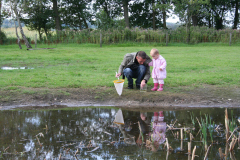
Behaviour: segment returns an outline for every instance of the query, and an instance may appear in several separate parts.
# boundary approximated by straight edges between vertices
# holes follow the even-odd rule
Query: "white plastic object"
[[[122,111],[123,110],[119,109],[115,116],[115,120],[113,122],[117,124],[124,125],[124,121]]]
[[[119,95],[120,96],[121,96],[123,88],[124,82],[124,80],[122,79],[118,79],[120,80],[115,80],[113,81],[117,92]]]

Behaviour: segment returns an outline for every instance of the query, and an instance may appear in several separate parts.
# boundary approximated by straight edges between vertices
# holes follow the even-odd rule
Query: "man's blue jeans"
[[[133,70],[129,68],[125,68],[123,71],[123,73],[128,80],[128,85],[129,87],[133,87],[133,78],[136,78],[136,86],[140,86],[141,82],[143,79],[146,71],[146,67],[143,65],[139,65],[137,69],[135,70]]]

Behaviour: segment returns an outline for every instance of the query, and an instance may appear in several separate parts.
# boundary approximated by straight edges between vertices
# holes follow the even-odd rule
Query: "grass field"
[[[24,69],[6,70],[0,69],[0,90],[16,90],[22,87],[31,88],[86,88],[109,87],[113,87],[113,80],[115,80],[115,74],[125,54],[142,50],[148,54],[153,47],[158,49],[167,62],[167,77],[165,80],[165,86],[171,88],[183,86],[191,87],[201,87],[205,85],[214,85],[218,87],[239,87],[240,81],[240,70],[239,55],[240,53],[238,45],[232,46],[217,44],[180,45],[180,44],[164,47],[147,44],[134,44],[110,45],[100,48],[99,45],[87,44],[64,44],[60,45],[38,45],[38,48],[45,48],[49,47],[55,49],[27,50],[24,47],[21,51],[17,45],[12,45],[0,46],[0,67],[28,67],[33,69]],[[154,85],[151,78],[148,84],[150,86]]]

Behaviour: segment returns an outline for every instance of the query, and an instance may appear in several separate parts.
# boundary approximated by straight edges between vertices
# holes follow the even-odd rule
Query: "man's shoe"
[[[133,89],[133,86],[131,84],[130,87],[129,85],[127,89]]]
[[[136,85],[136,89],[140,89],[140,85]]]

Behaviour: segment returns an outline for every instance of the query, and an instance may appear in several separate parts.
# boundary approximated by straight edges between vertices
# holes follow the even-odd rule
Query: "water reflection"
[[[2,70],[10,70],[23,69],[33,69],[35,68],[31,68],[26,66],[24,67],[1,67]]]
[[[215,129],[218,125],[220,129],[214,132],[214,140],[208,158],[211,159],[220,159],[219,154],[219,148],[223,149],[227,148],[225,136],[219,136],[224,134],[224,108],[209,108],[190,110],[170,111],[166,110],[160,111],[159,110],[148,112],[122,110],[122,115],[124,119],[124,125],[118,125],[113,123],[116,114],[119,109],[115,108],[69,108],[60,110],[28,111],[0,111],[0,159],[76,159],[164,159],[187,159],[189,136],[191,132],[193,137],[191,150],[196,144],[197,148],[196,151],[197,159],[203,159],[205,154],[204,146],[202,142],[198,124],[193,125],[191,115],[200,118],[204,118],[206,114],[210,115],[211,120],[215,122]],[[230,120],[238,120],[240,109],[228,109]],[[230,156],[240,157],[238,146],[235,146],[233,154],[226,152],[226,159],[230,159]],[[172,150],[168,153],[165,147],[167,137]],[[183,130],[183,138],[181,141],[180,134],[182,128]],[[208,137],[208,145],[212,144],[209,136]],[[45,136],[43,137],[38,135],[41,133]]]
[[[151,121],[147,116],[147,112],[143,113],[141,111],[139,116],[134,116],[130,115],[124,119],[124,125],[122,125],[118,124],[120,130],[123,135],[125,143],[133,145],[144,146],[148,149],[155,152],[158,150],[160,144],[162,144],[165,142],[166,126],[166,122],[162,121],[164,120],[163,110],[158,112],[154,112],[154,114]]]

